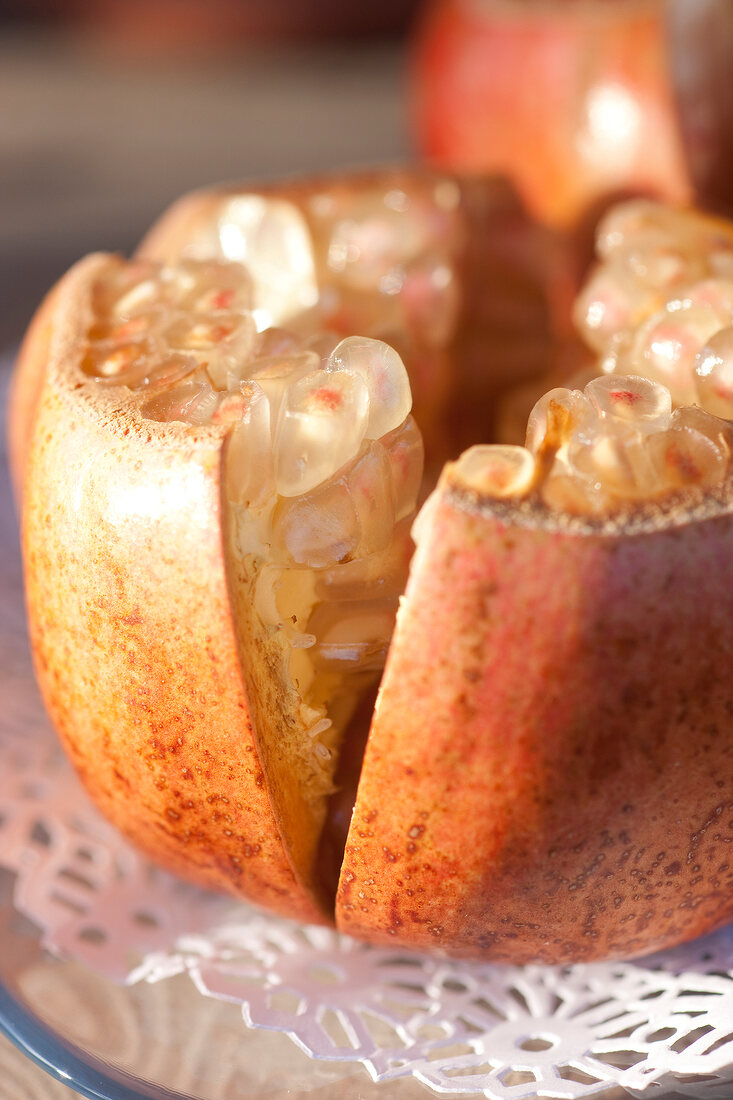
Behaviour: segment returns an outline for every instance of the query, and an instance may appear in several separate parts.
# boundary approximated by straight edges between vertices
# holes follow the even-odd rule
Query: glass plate
[[[0,872],[0,1029],[41,1067],[82,1094],[99,1100],[174,1100],[235,1100],[245,1097],[327,1100],[379,1100],[391,1096],[404,1100],[435,1094],[413,1081],[375,1085],[359,1065],[316,1063],[296,1048],[286,1036],[246,1029],[238,1006],[204,999],[184,976],[151,986],[117,987],[78,965],[51,958],[41,950],[36,929],[13,910],[10,894],[11,876]]]

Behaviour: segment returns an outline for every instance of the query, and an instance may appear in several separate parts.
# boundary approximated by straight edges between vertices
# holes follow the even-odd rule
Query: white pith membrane
[[[575,323],[597,358],[598,374],[582,390],[558,387],[539,399],[529,416],[525,446],[490,445],[471,448],[459,459],[455,469],[464,485],[496,498],[536,497],[555,510],[579,514],[604,514],[692,487],[711,488],[726,479],[733,447],[733,312],[733,236],[720,222],[692,212],[677,210],[644,200],[618,205],[601,222],[597,236],[599,263],[575,302]]]
[[[358,702],[382,670],[409,559],[409,532],[422,476],[423,442],[410,413],[412,393],[400,356],[382,341],[358,337],[344,339],[322,332],[303,337],[275,327],[259,331],[253,313],[253,282],[242,264],[190,261],[166,267],[146,262],[117,263],[96,286],[83,370],[101,385],[125,386],[145,393],[140,414],[153,421],[230,425],[225,472],[233,605],[242,642],[254,721],[280,740],[280,752],[292,762],[316,824],[323,820],[343,732]]]

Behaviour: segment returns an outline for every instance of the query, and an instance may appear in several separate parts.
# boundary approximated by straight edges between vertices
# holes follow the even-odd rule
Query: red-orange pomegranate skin
[[[227,430],[213,427],[191,434],[182,423],[163,426],[143,420],[137,406],[142,399],[124,388],[121,397],[84,375],[77,361],[86,321],[84,290],[110,258],[96,255],[74,267],[55,290],[54,328],[41,392],[33,413],[17,388],[18,414],[35,421],[25,469],[22,536],[30,633],[37,676],[47,709],[89,793],[108,817],[154,860],[200,884],[240,895],[280,913],[316,923],[328,920],[317,898],[317,884],[293,870],[292,854],[300,842],[274,807],[278,786],[252,725],[245,673],[239,662],[223,542],[221,472]]]
[[[700,506],[695,522],[674,510],[620,530],[582,531],[583,522],[553,523],[478,498],[447,477],[423,529],[377,704],[345,853],[337,901],[337,926],[358,938],[514,963],[574,961],[640,955],[701,934],[733,917],[733,679],[733,594],[728,575],[733,539],[733,518],[725,504]]]

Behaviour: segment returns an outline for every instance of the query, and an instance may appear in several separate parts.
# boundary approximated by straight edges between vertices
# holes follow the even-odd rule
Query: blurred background
[[[365,6],[321,0],[49,0],[0,1],[0,259],[3,290],[0,300],[0,347],[19,339],[41,294],[78,256],[96,249],[131,251],[151,221],[176,197],[187,190],[226,179],[249,179],[405,158],[408,149],[403,96],[403,43],[416,5],[414,0],[374,0]]]
[[[0,0],[0,349],[16,342],[42,292],[80,255],[95,249],[131,251],[147,227],[174,198],[187,190],[227,179],[257,180],[280,175],[398,160],[415,154],[470,173],[499,172],[510,176],[531,213],[561,235],[589,240],[589,228],[612,195],[644,192],[733,211],[733,101],[728,90],[733,52],[733,1],[719,0],[371,0],[367,5],[331,0]]]

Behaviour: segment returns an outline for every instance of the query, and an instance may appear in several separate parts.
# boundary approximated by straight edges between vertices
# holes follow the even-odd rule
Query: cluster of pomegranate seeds
[[[454,259],[460,236],[460,189],[449,179],[414,181],[403,188],[396,177],[391,187],[376,179],[372,186],[361,181],[357,187],[344,180],[291,203],[283,198],[246,194],[223,199],[216,218],[192,232],[186,246],[187,256],[216,257],[246,265],[255,283],[254,309],[260,326],[287,324],[295,317],[316,306],[323,322],[339,331],[359,331],[392,339],[409,333],[424,348],[441,348],[453,335],[459,302]]]
[[[463,484],[495,498],[521,498],[535,492],[545,504],[557,510],[577,514],[605,514],[630,503],[654,499],[691,486],[709,487],[721,482],[726,475],[733,446],[733,426],[696,406],[673,408],[670,391],[660,384],[640,376],[604,375],[590,381],[583,389],[553,388],[536,403],[528,420],[526,447],[498,446],[473,447],[456,464]]]
[[[415,390],[417,419],[425,434],[441,439],[446,435],[445,400],[455,382],[454,344],[478,338],[475,327],[467,329],[459,323],[464,300],[458,272],[466,244],[465,192],[453,179],[427,174],[423,177],[394,172],[365,177],[293,185],[287,193],[221,195],[186,231],[186,240],[160,252],[161,258],[174,257],[181,248],[186,257],[240,262],[248,268],[254,283],[253,311],[260,329],[274,325],[308,332],[323,328],[346,336],[356,333],[385,341],[408,363]]]
[[[600,263],[577,298],[574,317],[583,337],[599,357],[599,374],[582,389],[557,388],[542,396],[529,416],[525,447],[474,447],[459,460],[458,470],[464,484],[496,498],[536,496],[556,511],[603,515],[631,503],[655,499],[692,486],[707,488],[722,482],[727,475],[733,441],[733,359],[733,233],[709,217],[638,200],[613,209],[600,224],[597,242]]]
[[[652,499],[694,485],[709,487],[722,481],[727,471],[733,435],[725,422],[697,407],[682,407],[673,411],[670,392],[660,384],[639,376],[610,375],[596,378],[580,390],[556,389],[545,395],[533,410],[528,423],[527,446],[538,459],[542,457],[550,463],[539,489],[543,501],[553,507],[570,512],[601,513],[613,510],[619,503]]]
[[[332,285],[338,311],[346,321],[358,315],[370,333],[382,333],[392,340],[400,334],[408,334],[421,348],[436,350],[446,345],[453,336],[460,302],[455,269],[455,253],[460,241],[459,214],[460,190],[450,179],[412,184],[409,191],[399,186],[367,188],[359,195],[348,189],[321,194],[310,203],[308,214],[314,241],[314,249],[321,282]]]
[[[241,264],[188,260],[174,267],[137,263],[115,267],[96,287],[83,370],[104,386],[117,385],[144,392],[142,416],[162,422],[181,421],[190,425],[229,424],[226,481],[239,554],[258,558],[256,607],[265,629],[279,634],[290,648],[289,671],[302,700],[302,716],[319,759],[327,761],[333,723],[318,676],[329,672],[331,695],[344,675],[372,673],[382,667],[407,566],[409,530],[422,477],[423,442],[412,418],[410,385],[400,356],[381,340],[318,333],[305,338],[276,327],[258,331],[251,278]]]
[[[575,315],[579,329],[586,342],[599,353],[604,372],[641,375],[668,387],[675,406],[695,404],[719,416],[733,419],[733,236],[720,223],[696,213],[671,209],[651,202],[633,202],[613,209],[600,225],[597,242],[600,264],[577,299]]]
[[[197,424],[212,422],[224,400],[222,393],[234,383],[239,363],[251,358],[258,334],[251,314],[252,284],[247,272],[238,265],[187,261],[172,269],[145,262],[117,265],[95,288],[93,309],[95,315],[81,369],[104,385],[122,385],[154,394],[144,412],[154,419],[178,419]]]

